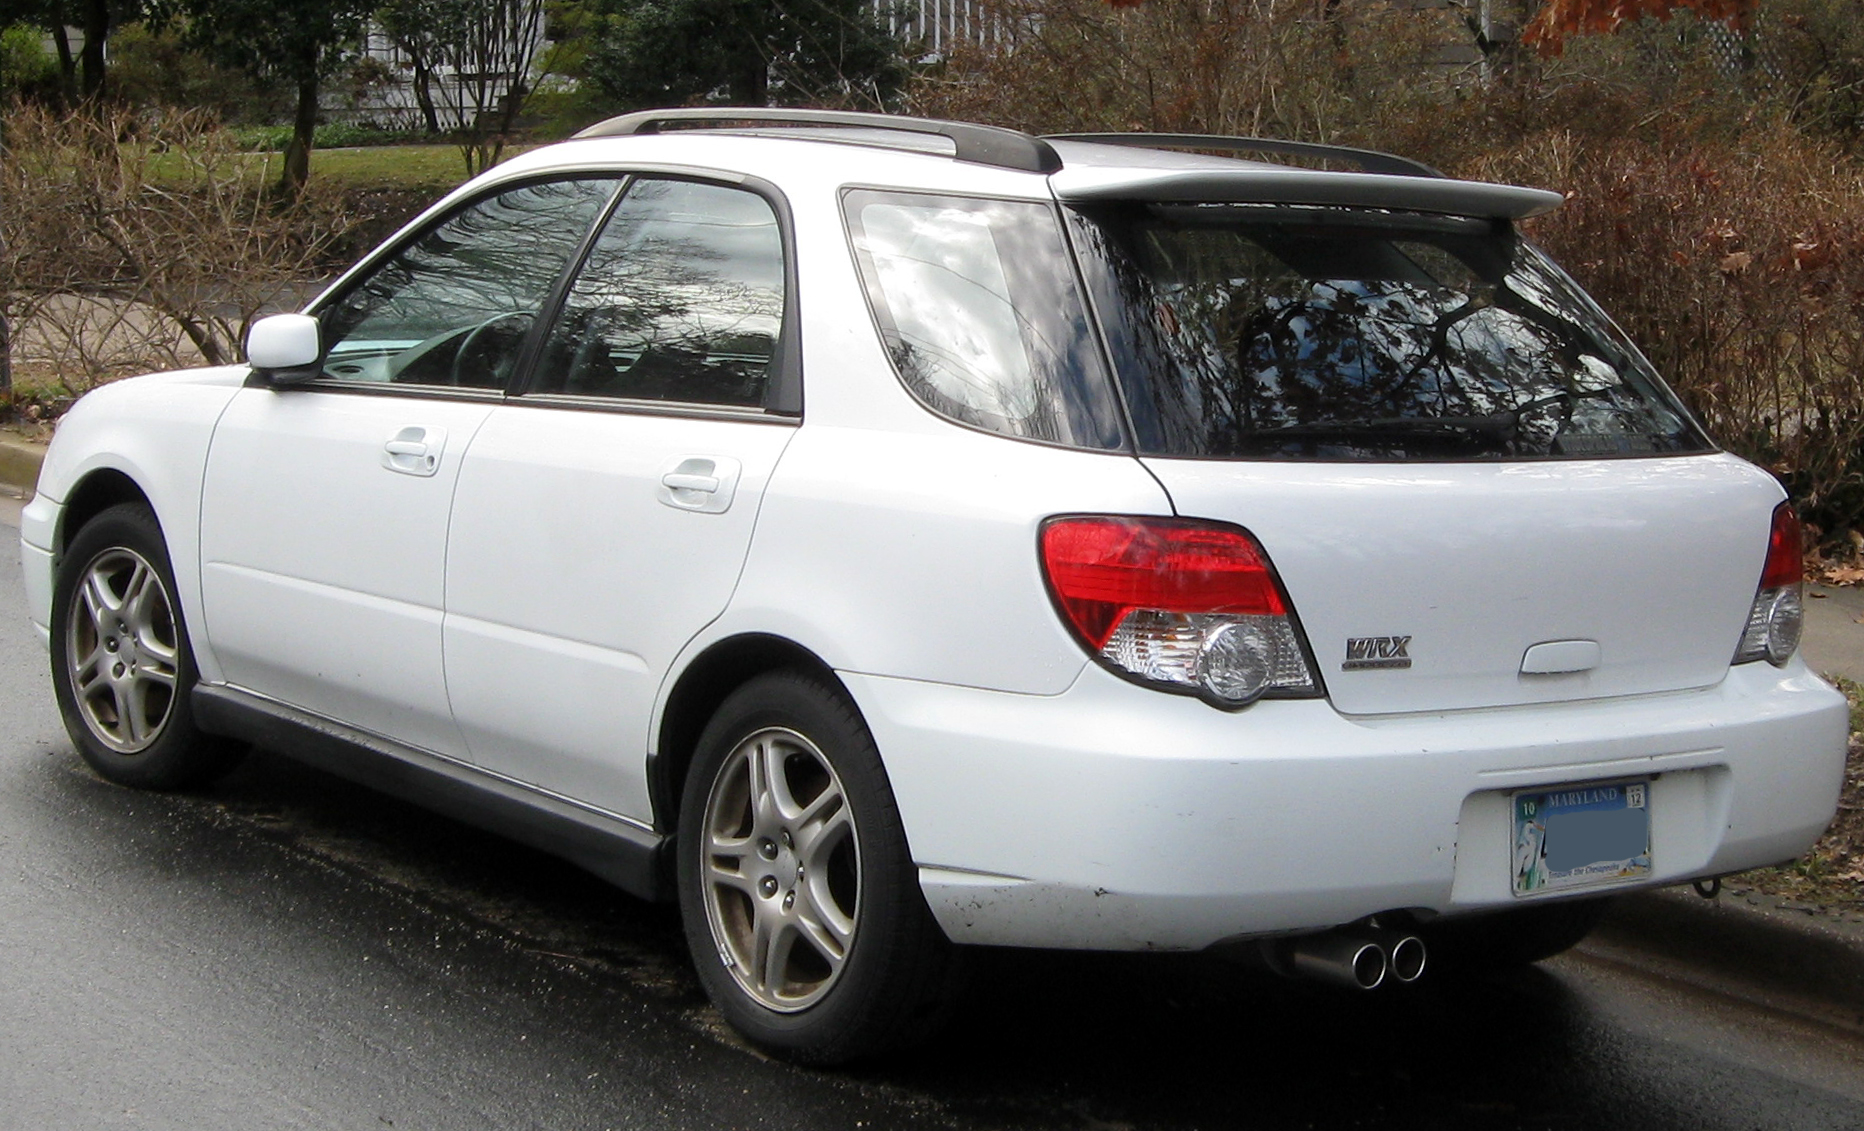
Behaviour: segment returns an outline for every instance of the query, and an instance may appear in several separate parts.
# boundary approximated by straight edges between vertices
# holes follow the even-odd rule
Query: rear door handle
[[[715,476],[676,472],[669,472],[662,477],[661,484],[673,491],[689,491],[710,494],[716,493],[720,487],[720,480]]]
[[[662,504],[676,509],[708,514],[724,513],[731,506],[741,471],[741,463],[736,459],[720,456],[687,456],[679,459],[664,470],[659,480],[657,498]]]
[[[397,473],[421,477],[431,477],[437,472],[444,449],[446,432],[443,428],[411,425],[400,428],[384,442],[381,454],[382,466]]]

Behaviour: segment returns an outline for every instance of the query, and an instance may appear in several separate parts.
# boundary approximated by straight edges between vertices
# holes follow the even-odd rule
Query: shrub
[[[908,92],[919,112],[1000,123],[1040,133],[1109,130],[1243,134],[1362,145],[1415,156],[1457,175],[1513,181],[1565,190],[1569,203],[1528,228],[1629,330],[1720,443],[1776,472],[1826,541],[1849,548],[1848,532],[1864,532],[1864,176],[1845,144],[1863,136],[1853,75],[1864,74],[1864,36],[1844,0],[1783,0],[1763,14],[1764,39],[1743,40],[1686,16],[1571,41],[1560,60],[1512,57],[1494,44],[1485,62],[1442,66],[1444,54],[1472,42],[1456,10],[1349,0],[1293,5],[1256,0],[1155,0],[1116,10],[1102,0],[984,0],[982,24],[996,29],[988,47],[960,47]]]
[[[57,63],[43,48],[40,31],[32,25],[14,24],[0,29],[0,101],[16,95],[38,96],[56,91],[58,76]]]
[[[5,117],[7,148],[0,152],[0,317],[11,330],[12,361],[46,375],[72,397],[104,379],[144,370],[236,361],[249,323],[266,310],[299,305],[306,283],[319,278],[322,254],[350,224],[340,200],[315,187],[293,203],[269,197],[264,162],[240,151],[231,136],[204,115],[170,112],[137,116],[108,109],[62,118],[37,108],[16,106]]]
[[[1531,225],[1532,234],[1569,268],[1626,328],[1721,443],[1781,475],[1808,520],[1832,537],[1864,528],[1864,174],[1832,148],[1777,122],[1735,143],[1671,137],[1583,143],[1556,131],[1501,148],[1468,170],[1472,175],[1556,185],[1570,196],[1564,208]]]
[[[389,129],[359,123],[327,123],[315,127],[313,149],[322,149],[397,145],[426,142],[432,140],[423,130]],[[232,128],[231,135],[240,148],[256,152],[282,152],[291,141],[293,130],[290,125],[280,126],[247,126]]]

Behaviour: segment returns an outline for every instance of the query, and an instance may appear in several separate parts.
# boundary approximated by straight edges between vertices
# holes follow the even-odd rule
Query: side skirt
[[[197,684],[191,696],[196,723],[204,731],[243,740],[568,860],[638,897],[659,902],[673,897],[669,862],[672,838],[613,814],[593,809],[442,756],[348,727],[235,688]]]

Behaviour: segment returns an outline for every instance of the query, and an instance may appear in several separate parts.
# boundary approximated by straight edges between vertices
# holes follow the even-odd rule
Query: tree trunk
[[[419,107],[422,113],[426,130],[429,135],[436,136],[440,134],[441,129],[431,87],[433,75],[431,67],[424,58],[415,55],[412,59],[414,93]]]
[[[110,28],[109,0],[86,0],[84,9],[82,63],[83,96],[87,101],[100,97],[103,91],[105,74],[105,47]]]
[[[76,105],[79,98],[77,70],[65,25],[63,7],[55,8],[51,17],[51,29],[60,68],[60,93],[67,109]]]
[[[287,197],[296,198],[308,181],[310,172],[309,163],[317,117],[319,81],[314,66],[308,75],[299,79],[293,137],[285,152],[284,167],[279,187]]]
[[[495,133],[491,140],[490,149],[486,156],[485,167],[497,164],[502,158],[503,148],[515,127],[516,121],[530,93],[526,83],[520,77],[505,94],[502,100]]]

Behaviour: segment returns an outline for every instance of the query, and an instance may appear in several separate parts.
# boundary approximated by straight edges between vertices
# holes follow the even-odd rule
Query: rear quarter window
[[[1101,450],[1125,446],[1118,410],[1055,208],[1043,203],[852,190],[844,196],[844,213],[872,314],[900,381],[928,408],[959,423],[1020,438]]]

